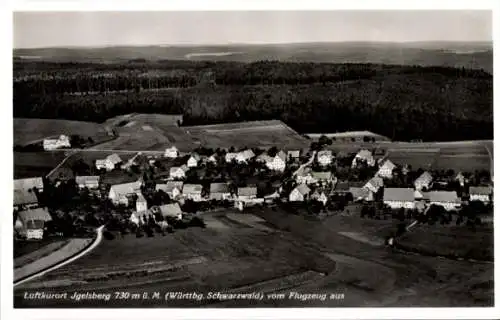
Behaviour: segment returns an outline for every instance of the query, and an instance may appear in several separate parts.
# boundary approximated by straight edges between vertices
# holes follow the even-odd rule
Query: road
[[[293,178],[300,170],[313,163],[315,156],[317,152],[318,151],[313,151],[313,153],[308,161],[300,166],[299,167],[292,175]]]
[[[38,272],[24,279],[14,283],[14,287],[39,277],[47,273],[60,268],[82,257],[90,252],[99,245],[102,240],[102,231],[105,226],[100,226],[102,227],[97,228],[97,236],[94,242],[87,248],[76,255],[68,259],[64,260],[57,264],[47,269]]]

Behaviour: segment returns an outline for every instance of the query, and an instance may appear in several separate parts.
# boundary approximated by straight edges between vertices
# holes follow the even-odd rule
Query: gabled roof
[[[238,156],[244,159],[249,159],[255,156],[254,152],[250,149],[248,149],[238,153]]]
[[[211,183],[210,186],[210,193],[229,193],[229,185],[226,183]]]
[[[286,162],[287,158],[287,156],[283,151],[279,151],[276,155],[275,158],[277,157],[281,159],[282,161]]]
[[[98,176],[76,176],[75,180],[77,184],[82,184],[93,183],[91,184],[97,183],[98,185],[100,177]]]
[[[183,165],[179,167],[171,167],[170,170],[170,175],[171,175],[179,170],[183,171],[185,173],[188,169],[188,167],[184,165]]]
[[[176,188],[181,191],[182,191],[183,187],[183,182],[181,181],[169,181],[165,184],[156,184],[155,191],[161,190],[167,193],[173,191],[175,187]]]
[[[383,186],[383,179],[379,177],[373,177],[366,183],[371,185],[378,189],[379,188]]]
[[[16,179],[14,181],[14,189],[25,189],[25,190],[34,188],[43,189],[43,181],[41,177],[36,177],[32,178]]]
[[[258,161],[270,162],[274,159],[267,154],[268,153],[263,153],[259,155],[256,159]]]
[[[199,154],[197,153],[192,153],[190,157],[191,158],[196,159],[194,160],[199,161],[201,158]]]
[[[171,147],[166,149],[166,150],[171,151],[178,151],[178,148],[175,146],[171,146]]]
[[[320,172],[312,171],[311,174],[312,177],[319,180],[330,180],[332,177],[332,173],[329,171],[324,172]]]
[[[394,163],[389,160],[386,160],[380,167],[380,169],[384,168],[385,169],[391,170],[391,171],[397,166]]]
[[[302,184],[298,185],[295,189],[296,190],[303,195],[307,195],[311,190],[306,184]]]
[[[480,195],[491,195],[493,190],[491,186],[471,186],[469,189],[469,194]]]
[[[363,149],[357,153],[355,157],[357,158],[364,159],[369,159],[373,158],[373,157],[372,153],[369,150]]]
[[[415,201],[415,194],[413,189],[409,188],[385,188],[384,191],[383,201],[401,201],[408,202]]]
[[[36,208],[38,209],[27,210],[19,212],[18,215],[19,219],[24,223],[25,223],[30,220],[32,220],[51,221],[52,219],[48,211],[44,208]]]
[[[427,193],[429,198],[430,202],[447,202],[456,203],[460,202],[460,200],[457,195],[458,194],[454,191],[431,191]]]
[[[182,214],[182,211],[178,203],[170,203],[172,204],[168,204],[160,206],[159,209],[159,210],[163,217],[170,216],[176,217],[180,214]]]
[[[415,181],[415,183],[420,182],[424,183],[428,183],[432,181],[432,175],[427,171],[426,171],[420,175]]]
[[[37,196],[36,196],[35,192],[29,191],[25,189],[17,189],[19,190],[14,190],[14,205],[22,205],[36,203],[38,202]]]
[[[127,183],[121,184],[119,184],[111,186],[111,188],[110,192],[112,191],[118,195],[123,196],[131,194],[135,194],[140,193],[141,189],[140,189],[142,184],[139,180],[134,182]]]
[[[300,155],[301,151],[299,150],[290,150],[287,152],[287,156],[289,157],[296,158],[300,157]]]
[[[349,191],[352,195],[354,200],[361,198],[367,198],[369,195],[369,190],[363,187],[349,187]]]
[[[183,187],[183,193],[186,194],[201,194],[203,188],[201,184],[185,184]]]
[[[311,173],[311,168],[307,167],[300,167],[298,170],[296,175],[299,176],[305,176]]]
[[[241,187],[237,189],[238,193],[238,196],[256,196],[257,194],[257,187]]]
[[[113,154],[112,154],[106,157],[106,160],[110,161],[111,163],[116,164],[122,162],[122,160],[119,156],[119,155],[115,153]]]

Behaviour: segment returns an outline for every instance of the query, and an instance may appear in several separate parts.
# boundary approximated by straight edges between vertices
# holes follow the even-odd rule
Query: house
[[[374,193],[377,193],[382,186],[383,188],[384,183],[382,178],[375,176],[377,177],[374,177],[367,182],[364,187],[368,189],[370,191]]]
[[[332,181],[333,180],[333,176],[331,172],[330,171],[320,172],[316,171],[312,171],[311,174],[312,179],[313,183],[319,182],[323,183],[327,183]]]
[[[103,169],[110,171],[114,169],[115,169],[116,165],[122,162],[122,160],[117,154],[113,154],[108,156],[104,159],[96,160],[96,167],[98,170]]]
[[[247,149],[238,153],[236,157],[236,161],[240,163],[245,163],[252,159],[255,155],[253,151],[251,149]]]
[[[239,153],[235,153],[229,152],[225,154],[225,160],[228,164],[229,163],[236,159],[236,158],[238,154]]]
[[[143,193],[138,193],[137,196],[138,196],[136,202],[136,211],[138,212],[147,211],[148,209],[148,207],[147,202],[145,198],[142,194]]]
[[[130,217],[129,220],[133,223],[137,225],[143,224],[147,224],[148,220],[149,219],[153,219],[155,222],[156,220],[154,216],[151,211],[147,210],[143,211],[133,212]]]
[[[316,190],[311,196],[311,199],[321,202],[324,206],[328,202],[328,198],[324,192]]]
[[[363,201],[361,200],[368,201],[373,201],[373,193],[366,188],[362,187],[356,187],[353,186],[349,187],[349,192],[352,196],[353,197],[353,201]]]
[[[170,178],[173,179],[182,179],[186,177],[186,172],[188,171],[188,167],[185,165],[180,166],[182,167],[172,167],[169,172],[170,174]]]
[[[52,220],[51,216],[47,210],[43,208],[36,208],[38,209],[27,210],[19,212],[16,222],[16,229],[23,235],[28,239],[42,239],[44,231],[45,223]]]
[[[128,206],[129,203],[128,198],[131,196],[141,193],[141,187],[142,183],[139,181],[129,183],[119,184],[111,186],[108,197],[112,202],[112,203],[116,205],[121,204]]]
[[[290,159],[296,159],[300,158],[301,151],[299,150],[289,150],[287,153],[287,160]]]
[[[316,181],[313,177],[311,171],[311,169],[306,167],[301,167],[296,173],[295,179],[298,184],[308,184],[315,183]]]
[[[472,201],[480,201],[486,204],[490,202],[490,196],[492,195],[493,191],[491,186],[476,186],[478,187],[471,186],[469,189],[469,200]]]
[[[165,218],[169,217],[173,217],[180,220],[182,219],[182,211],[178,203],[173,203],[169,204],[163,205],[157,208],[158,212]]]
[[[33,178],[15,179],[14,182],[14,190],[35,190],[39,192],[43,192],[44,185],[43,183],[43,179],[40,177],[35,177]]]
[[[415,187],[416,190],[420,190],[429,189],[433,180],[433,179],[430,173],[426,171],[423,173],[416,179],[414,183]]]
[[[91,189],[98,189],[99,187],[99,181],[100,177],[98,176],[76,176],[75,180],[77,185],[80,189],[86,188]]]
[[[386,160],[379,168],[377,175],[383,178],[387,178],[388,179],[392,178],[392,173],[395,167],[396,167],[394,163],[393,164],[390,160]]]
[[[352,167],[357,167],[360,163],[364,162],[369,166],[371,167],[375,165],[375,160],[372,153],[368,150],[364,149],[358,152],[355,156],[352,162]]]
[[[257,197],[257,187],[253,186],[249,186],[251,187],[241,187],[237,189],[238,199],[238,200],[243,201],[254,199]]]
[[[44,150],[51,151],[49,150],[54,150],[62,148],[70,148],[71,146],[70,140],[68,136],[64,135],[60,135],[57,139],[44,139],[43,142],[43,146]]]
[[[459,209],[461,205],[461,201],[458,197],[457,193],[454,191],[430,191],[428,193],[430,205],[438,205],[444,207],[448,211]]]
[[[267,153],[263,153],[256,157],[256,162],[263,163],[267,164],[268,163],[272,161],[273,161],[273,157],[270,157]]]
[[[217,164],[218,160],[216,159],[218,159],[218,155],[215,153],[213,154],[209,157],[206,159],[206,162],[210,163]]]
[[[229,189],[229,185],[226,183],[211,183],[210,186],[210,192],[209,199],[214,200],[229,200],[231,197],[231,193]]]
[[[169,181],[165,184],[156,184],[155,190],[157,191],[161,190],[165,192],[171,199],[175,199],[180,196],[182,195],[183,186],[183,182],[181,181]]]
[[[306,200],[311,190],[308,186],[304,184],[300,184],[290,192],[289,197],[289,201],[292,202],[302,202]]]
[[[322,150],[317,153],[317,160],[320,165],[325,166],[330,165],[332,162],[332,158],[333,158],[331,150]]]
[[[384,191],[383,200],[384,204],[388,206],[393,209],[398,209],[402,208],[409,209],[414,209],[416,204],[414,190],[409,188],[385,188]]]
[[[184,184],[183,189],[183,194],[185,199],[189,199],[195,201],[201,201],[202,199],[202,194],[203,188],[201,184]]]
[[[266,163],[267,167],[271,170],[280,171],[284,171],[286,166],[286,159],[287,161],[286,155],[283,151],[279,151],[275,156],[276,157],[269,159],[272,161],[267,161]]]
[[[197,167],[199,162],[201,158],[200,157],[197,153],[192,153],[190,157],[187,162],[187,167],[191,168],[192,167]]]
[[[415,200],[421,200],[425,199],[424,194],[426,192],[424,192],[420,190],[414,190],[414,194]]]
[[[30,190],[20,189],[16,190],[14,190],[14,207],[18,210],[22,209],[23,208],[27,209],[36,208],[38,205],[38,199],[36,193]]]
[[[164,155],[165,157],[170,158],[177,158],[179,155],[179,150],[174,146],[171,147],[166,149]]]

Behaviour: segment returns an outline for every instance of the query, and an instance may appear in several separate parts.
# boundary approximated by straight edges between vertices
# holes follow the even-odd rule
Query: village
[[[349,206],[356,209],[360,216],[378,219],[417,219],[424,222],[445,224],[455,220],[457,225],[463,222],[471,226],[481,222],[480,215],[492,210],[493,186],[488,172],[462,172],[426,170],[401,163],[393,163],[389,157],[377,154],[375,150],[362,149],[355,153],[335,153],[325,148],[326,144],[314,142],[309,150],[279,150],[276,146],[266,150],[254,148],[212,150],[200,147],[192,152],[182,153],[173,145],[160,155],[147,155],[139,152],[127,160],[123,160],[118,153],[113,153],[89,166],[81,162],[73,166],[66,178],[49,179],[37,177],[14,180],[14,192],[15,238],[39,240],[51,236],[70,236],[91,232],[92,228],[105,224],[108,230],[124,233],[135,232],[137,237],[154,235],[154,230],[164,234],[178,228],[203,225],[203,212],[218,210],[235,210],[242,211],[251,206],[289,206],[305,208],[308,214],[319,216],[349,212]],[[68,136],[61,135],[57,140],[43,141],[46,150],[70,147]],[[122,183],[103,183],[103,176],[109,174],[124,178]]]

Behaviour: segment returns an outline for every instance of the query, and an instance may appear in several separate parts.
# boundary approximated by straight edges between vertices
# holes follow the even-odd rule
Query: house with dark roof
[[[375,164],[375,160],[372,153],[368,150],[364,149],[361,149],[355,156],[352,162],[352,168],[356,167],[361,163],[365,162],[369,166],[374,166]]]
[[[36,208],[38,205],[38,200],[37,196],[35,192],[30,190],[18,189],[20,190],[14,190],[14,208],[18,210]]]
[[[214,200],[227,200],[231,199],[231,194],[228,183],[211,183],[210,186],[210,192],[209,199]]]
[[[457,191],[431,191],[427,193],[430,205],[438,205],[444,207],[447,211],[456,210],[461,207],[461,201],[456,192]]]
[[[238,200],[243,201],[255,199],[257,196],[257,187],[255,186],[249,186],[247,187],[239,187],[237,190]]]
[[[202,201],[202,196],[203,188],[201,184],[184,184],[183,189],[183,195],[185,199],[189,199],[195,201]]]
[[[44,187],[43,180],[41,177],[34,177],[32,178],[15,179],[14,182],[14,189],[17,190],[37,190],[38,192],[42,192]]]
[[[155,188],[156,192],[161,190],[167,194],[171,199],[175,199],[178,197],[182,195],[183,185],[184,183],[181,181],[169,181],[165,184],[156,184]]]
[[[402,208],[409,209],[414,209],[416,204],[415,200],[415,196],[414,189],[406,188],[385,188],[384,191],[383,200],[384,204],[388,206],[393,209],[398,209]]]
[[[98,176],[76,176],[75,181],[79,189],[87,188],[90,189],[98,189],[99,187],[99,181],[100,177]]]
[[[129,197],[134,195],[138,195],[141,191],[142,181],[136,181],[134,182],[126,183],[122,184],[118,184],[111,186],[108,197],[115,205],[122,204],[128,206],[129,202]]]
[[[491,196],[493,192],[493,190],[491,186],[471,186],[469,189],[469,200],[472,201],[480,201],[486,204],[490,202]]]
[[[373,201],[373,193],[371,192],[367,189],[363,187],[358,187],[353,186],[349,187],[349,192],[352,196],[353,197],[353,201]]]
[[[18,213],[18,215],[15,226],[18,231],[28,239],[43,239],[45,223],[52,220],[52,219],[48,211],[44,208],[37,208],[35,209],[22,211]]]
[[[119,155],[115,153],[108,156],[104,159],[102,159],[96,160],[96,167],[98,170],[103,169],[110,171],[116,168],[117,165],[122,162],[122,160],[119,156]]]
[[[154,210],[156,210],[165,218],[169,217],[173,217],[177,219],[182,219],[182,211],[178,203],[171,203],[169,204],[163,205]]]

